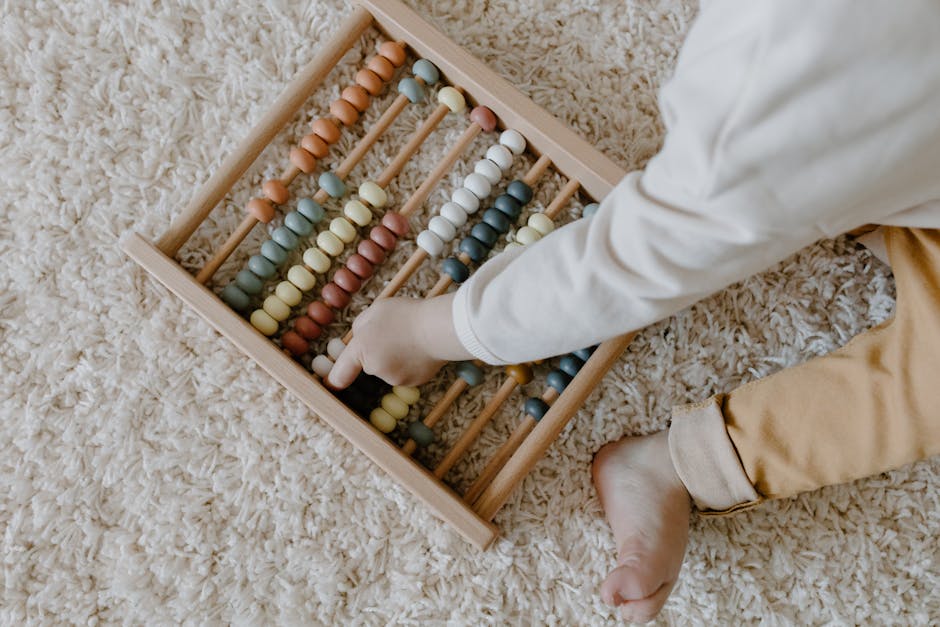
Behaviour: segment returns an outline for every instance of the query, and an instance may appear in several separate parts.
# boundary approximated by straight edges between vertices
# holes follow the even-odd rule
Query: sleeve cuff
[[[510,363],[498,357],[483,346],[473,329],[470,320],[468,298],[468,284],[464,283],[456,292],[452,306],[452,320],[458,339],[467,351],[471,353],[475,358],[491,365],[506,365]]]

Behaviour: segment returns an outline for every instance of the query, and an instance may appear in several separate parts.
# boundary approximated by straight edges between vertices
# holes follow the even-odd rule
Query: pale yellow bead
[[[268,313],[261,309],[254,311],[250,318],[250,323],[258,330],[266,336],[270,336],[277,332],[279,326],[277,321],[271,317]]]
[[[529,245],[539,240],[542,236],[535,229],[529,226],[519,228],[515,235],[515,240],[522,245],[525,246]]]
[[[408,405],[414,405],[420,398],[420,392],[418,388],[407,386],[394,386],[392,390],[393,394],[394,394]]]
[[[388,198],[387,194],[384,189],[374,182],[370,181],[366,181],[360,185],[358,192],[361,199],[368,203],[373,207],[378,208],[382,208],[387,204]]]
[[[370,423],[377,429],[383,433],[389,433],[393,431],[397,424],[397,420],[385,410],[381,408],[375,408],[370,414]]]
[[[335,257],[342,253],[344,246],[343,242],[332,231],[323,231],[317,235],[317,244],[322,251],[328,255]]]
[[[290,281],[283,281],[278,284],[275,290],[275,295],[279,298],[286,304],[291,307],[297,306],[302,301],[302,291]],[[310,273],[305,270],[306,269],[300,268],[305,272]]]
[[[355,227],[348,219],[341,217],[337,217],[332,220],[330,224],[330,231],[340,239],[344,243],[349,243],[356,239],[357,231]]]
[[[287,278],[290,283],[303,292],[308,292],[314,288],[316,281],[316,277],[304,267],[299,265],[292,266],[287,274]]]
[[[325,274],[331,266],[330,258],[321,250],[312,246],[306,250],[303,255],[303,263],[314,272],[321,274]]]
[[[394,394],[385,394],[381,401],[381,407],[393,417],[397,420],[405,417],[409,411],[409,406],[400,398]]]
[[[283,301],[275,295],[271,295],[265,299],[263,306],[263,310],[269,314],[271,318],[279,322],[287,319],[290,315],[291,308]]]
[[[363,203],[358,200],[351,200],[344,206],[344,215],[354,223],[361,227],[368,225],[371,221],[373,216],[370,210]]]
[[[464,96],[455,88],[448,86],[441,89],[438,93],[438,103],[445,105],[454,113],[460,113],[466,109],[466,102]]]
[[[555,226],[551,218],[542,213],[534,213],[529,218],[527,224],[542,236],[547,235],[555,229]]]

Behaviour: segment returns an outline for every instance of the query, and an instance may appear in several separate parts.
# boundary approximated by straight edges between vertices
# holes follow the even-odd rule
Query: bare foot
[[[668,447],[667,431],[648,436],[625,438],[605,446],[595,456],[593,467],[594,481],[618,546],[618,566],[608,575],[601,588],[602,599],[608,604],[620,607],[624,618],[636,622],[651,621],[661,610],[676,582],[684,557],[688,534],[691,498],[674,470]]]

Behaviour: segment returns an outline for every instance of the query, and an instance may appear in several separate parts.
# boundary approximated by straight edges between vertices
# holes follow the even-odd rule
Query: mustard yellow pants
[[[705,513],[727,513],[765,501],[877,474],[940,453],[940,231],[884,227],[884,241],[896,280],[897,300],[895,318],[859,335],[837,351],[696,404],[675,408],[669,434],[670,451],[677,471],[699,509]]]

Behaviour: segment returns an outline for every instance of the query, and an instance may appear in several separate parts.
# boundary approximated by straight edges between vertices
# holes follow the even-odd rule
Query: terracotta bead
[[[374,265],[378,265],[384,262],[386,255],[385,250],[375,242],[369,239],[364,239],[359,244],[357,248],[357,252],[370,263]]]
[[[497,122],[496,118],[492,111],[486,107],[482,106],[477,106],[471,110],[469,117],[471,121],[479,126],[485,132],[491,132],[496,129]]]
[[[407,234],[410,229],[408,219],[398,212],[390,211],[382,217],[381,224],[382,224],[398,236],[401,237]]]
[[[385,82],[389,81],[394,75],[395,68],[389,60],[382,56],[374,56],[368,63],[366,67],[380,77]]]
[[[374,96],[378,95],[382,92],[384,85],[383,81],[376,73],[369,69],[365,68],[356,73],[355,79],[356,83],[365,89],[370,95]]]
[[[343,125],[348,126],[355,124],[359,117],[359,113],[355,107],[350,103],[340,98],[332,102],[330,106],[330,113],[339,120]]]
[[[281,343],[282,347],[289,351],[294,357],[300,357],[307,353],[309,349],[309,345],[307,341],[294,331],[291,330],[284,333],[281,337]]]
[[[340,136],[340,131],[334,122],[326,118],[320,118],[311,123],[311,127],[315,135],[319,136],[323,140],[328,144],[332,144],[339,140]]]
[[[341,93],[341,98],[349,103],[361,113],[365,111],[368,107],[371,99],[367,91],[361,85],[352,85],[345,88]]]
[[[396,68],[402,66],[406,59],[406,52],[403,46],[397,42],[389,41],[380,45],[379,50],[379,54],[393,64]]]
[[[385,251],[390,252],[395,248],[397,242],[397,238],[393,232],[383,225],[378,225],[371,229],[369,238],[384,249]]]
[[[329,145],[321,138],[317,135],[312,133],[303,137],[301,143],[301,147],[317,158],[325,158],[329,153]]]
[[[313,172],[316,166],[316,158],[308,151],[301,147],[292,147],[289,156],[290,163],[306,174]]]
[[[320,301],[313,301],[308,305],[307,314],[312,320],[322,327],[331,324],[335,318],[335,314],[327,305]]]
[[[295,331],[302,337],[308,340],[313,340],[320,336],[323,328],[308,316],[300,316],[295,319],[293,325]]]
[[[374,268],[373,264],[360,254],[357,253],[350,256],[346,261],[346,266],[358,277],[364,280],[370,278],[374,272]]]
[[[356,292],[362,287],[362,282],[350,269],[343,267],[337,270],[332,279],[337,285],[345,291],[351,294]]]
[[[325,303],[334,309],[342,309],[348,305],[350,301],[350,295],[336,284],[332,282],[325,284],[321,291],[321,297]]]
[[[267,223],[271,221],[274,217],[276,212],[270,201],[264,198],[253,198],[247,203],[247,212],[260,222]]]
[[[290,196],[289,192],[282,182],[276,179],[272,179],[267,181],[263,184],[262,189],[268,199],[277,204],[282,204],[287,202]]]

